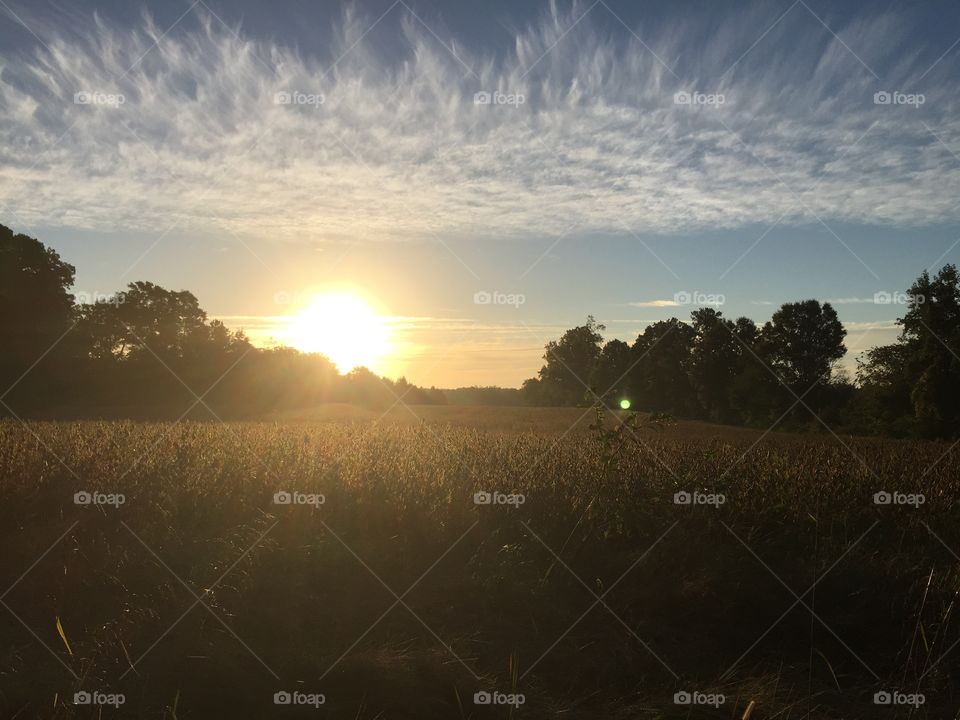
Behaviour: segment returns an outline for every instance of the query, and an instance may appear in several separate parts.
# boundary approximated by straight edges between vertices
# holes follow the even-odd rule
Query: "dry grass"
[[[375,414],[222,425],[111,422],[0,424],[0,511],[3,525],[2,590],[31,568],[3,599],[0,713],[5,717],[96,717],[96,709],[72,707],[74,691],[124,692],[127,701],[116,716],[191,718],[299,716],[297,708],[275,708],[272,693],[282,689],[326,694],[324,716],[339,718],[507,718],[508,709],[473,705],[473,693],[482,689],[524,693],[526,702],[513,717],[740,717],[753,699],[752,719],[908,717],[907,709],[874,707],[873,692],[886,688],[925,692],[926,702],[912,717],[952,717],[957,705],[958,662],[947,651],[959,636],[951,614],[960,579],[953,551],[960,551],[956,458],[946,444],[774,435],[685,423],[625,443],[618,453],[582,426],[561,439],[578,410],[418,408],[422,423],[400,407],[375,425]],[[727,700],[717,711],[673,705],[673,693],[683,689],[723,693]],[[726,495],[721,508],[674,505],[674,492],[697,489]],[[920,508],[873,505],[877,490],[924,493]],[[278,489],[325,495],[323,507],[275,505],[272,496]],[[74,493],[83,490],[126,495],[120,508],[74,505]],[[520,507],[474,505],[476,490],[524,494]],[[803,592],[829,568],[813,592]]]

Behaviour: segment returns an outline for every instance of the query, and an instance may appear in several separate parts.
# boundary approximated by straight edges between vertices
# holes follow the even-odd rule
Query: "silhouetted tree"
[[[943,436],[955,434],[960,430],[960,337],[960,285],[956,266],[947,264],[932,278],[925,270],[907,292],[907,309],[903,318],[898,321],[902,328],[897,344],[871,349],[859,363],[858,378],[863,388],[862,407],[866,408],[868,417],[881,417],[882,421],[874,421],[873,428],[881,424],[925,436]]]
[[[136,282],[111,298],[77,308],[77,332],[85,341],[92,383],[98,390],[100,402],[119,403],[163,403],[201,396],[251,348],[244,334],[229,331],[220,321],[209,322],[196,297],[188,291],[170,291],[149,282]]]
[[[824,393],[814,386],[819,383],[828,383],[833,365],[847,352],[843,342],[846,332],[831,305],[813,299],[783,305],[764,326],[762,333],[771,366],[786,386],[798,397],[808,394],[803,401],[814,410],[819,407]]]
[[[546,346],[543,358],[546,363],[539,372],[542,397],[548,404],[565,405],[573,405],[580,404],[589,397],[588,384],[601,353],[602,331],[606,328],[595,321],[592,316],[588,316],[586,324],[567,330],[559,341],[550,341]]]
[[[781,417],[783,413],[792,404],[788,401],[790,395],[770,369],[775,363],[775,347],[769,338],[765,336],[752,320],[745,318],[738,318],[734,325],[733,336],[740,352],[730,394],[731,409],[737,416],[740,422],[766,428]]]
[[[689,376],[694,331],[689,325],[675,318],[650,324],[638,337],[631,348],[633,368],[628,379],[629,391],[638,407],[648,410],[687,416],[695,413],[696,403]]]
[[[74,282],[75,267],[62,261],[58,254],[35,239],[24,234],[14,234],[10,228],[0,225],[0,375],[0,396],[4,395],[14,383],[18,384],[17,393],[4,401],[23,410],[41,404],[63,389],[59,381],[64,371],[59,364],[68,345],[53,348],[71,327],[73,297],[67,290]],[[29,375],[18,382],[29,369]]]
[[[910,348],[905,342],[891,345],[876,347],[866,351],[857,361],[857,378],[860,388],[858,423],[867,431],[880,433],[889,432],[899,435],[907,435],[915,431],[911,393],[912,383],[909,372]]]
[[[603,346],[593,373],[590,383],[597,395],[615,405],[620,398],[614,396],[626,395],[627,376],[631,366],[632,358],[630,347],[626,342],[618,339],[612,339]]]
[[[543,394],[542,384],[539,378],[529,378],[522,383],[521,392],[523,396],[525,404],[529,406],[542,406],[547,404]]]
[[[728,422],[733,421],[730,396],[732,383],[738,372],[743,348],[735,336],[734,323],[722,317],[722,313],[712,308],[700,308],[691,314],[692,326],[694,334],[690,364],[690,380],[698,402],[706,418],[718,422]]]

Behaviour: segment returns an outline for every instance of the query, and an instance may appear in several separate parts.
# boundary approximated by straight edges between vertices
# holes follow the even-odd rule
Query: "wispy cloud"
[[[898,331],[902,328],[895,321],[889,320],[881,321],[848,321],[844,323],[844,327],[850,332],[894,331]]]
[[[866,298],[852,297],[841,297],[839,298],[828,298],[822,301],[828,303],[835,305],[862,304],[868,304],[872,305],[877,304],[877,300],[873,297]]]
[[[468,39],[455,39],[458,59],[399,4],[394,24],[406,41],[403,57],[390,56],[366,32],[374,19],[347,12],[324,58],[237,33],[196,9],[168,36],[148,18],[134,30],[92,21],[84,33],[43,32],[45,44],[28,57],[0,56],[0,145],[5,171],[0,179],[0,207],[18,223],[163,232],[174,225],[295,241],[309,227],[310,241],[473,236],[480,228],[509,237],[577,232],[621,233],[624,227],[661,232],[814,219],[905,225],[957,220],[960,164],[943,145],[960,150],[959,75],[950,74],[948,57],[924,82],[937,82],[922,108],[874,104],[875,91],[912,91],[928,67],[911,56],[886,69],[883,88],[835,37],[803,12],[791,13],[737,63],[769,23],[758,11],[714,27],[689,19],[640,42],[628,33],[609,38],[591,14],[564,36],[583,8],[551,13],[516,36],[512,53],[484,54]],[[871,67],[881,62],[901,31],[897,17],[885,14],[836,29]],[[723,95],[723,104],[675,104],[675,93]],[[475,105],[475,93],[500,91],[515,101]],[[76,104],[75,93],[102,93],[102,103]],[[276,104],[278,93],[303,93],[303,103]]]
[[[657,299],[659,300],[644,301],[628,303],[632,306],[646,308],[671,307],[676,307],[680,304],[673,300]]]

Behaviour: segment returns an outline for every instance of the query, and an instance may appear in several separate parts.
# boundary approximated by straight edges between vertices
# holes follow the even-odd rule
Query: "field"
[[[945,443],[779,434],[685,423],[615,432],[625,415],[608,419],[604,432],[589,428],[592,413],[564,435],[584,409],[415,408],[422,421],[401,407],[387,415],[334,408],[263,423],[0,422],[0,599],[0,717],[263,718],[267,717],[392,718],[955,718],[960,706],[960,630],[953,614],[960,583],[957,452]],[[77,691],[105,701],[120,692],[123,705],[76,705]],[[877,492],[897,493],[890,504],[876,504]],[[275,705],[277,693],[291,693],[292,705]],[[477,692],[491,692],[492,704],[475,704]],[[875,705],[875,693],[894,698],[889,706]]]

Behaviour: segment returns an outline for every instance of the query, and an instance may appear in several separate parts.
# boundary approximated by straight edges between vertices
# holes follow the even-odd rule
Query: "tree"
[[[766,428],[780,417],[792,403],[789,393],[769,370],[775,362],[773,345],[752,320],[741,316],[734,324],[732,335],[739,351],[735,375],[731,385],[730,398],[731,411],[739,422]]]
[[[783,305],[763,327],[763,340],[769,344],[771,365],[783,382],[797,397],[807,393],[814,384],[828,381],[833,365],[847,352],[843,342],[846,332],[839,320],[836,312],[829,303],[821,303],[812,299]],[[812,400],[820,396],[814,389],[809,396]]]
[[[564,405],[576,405],[582,403],[589,392],[586,386],[592,375],[601,353],[602,332],[606,327],[596,322],[592,316],[588,316],[586,324],[567,330],[559,341],[551,341],[545,347],[544,359],[545,363],[539,372],[541,397],[547,404]]]
[[[863,402],[866,416],[870,411],[882,414],[886,425],[925,436],[945,436],[955,434],[960,428],[960,283],[956,266],[947,264],[932,278],[925,270],[907,292],[907,309],[903,318],[897,320],[902,329],[896,344],[869,350],[859,364],[858,379],[864,391]]]
[[[0,362],[0,396],[30,370],[30,376],[21,383],[19,398],[26,402],[38,402],[41,389],[52,390],[48,381],[59,374],[54,367],[63,354],[64,345],[41,365],[30,368],[70,330],[73,296],[67,290],[74,283],[75,267],[62,261],[58,254],[35,239],[23,234],[14,234],[10,228],[0,225],[0,345],[3,349]]]
[[[521,391],[525,404],[529,406],[541,406],[546,404],[543,395],[543,390],[541,381],[537,378],[528,378],[522,384]]]
[[[625,395],[625,388],[627,381],[627,375],[631,365],[632,359],[630,347],[626,342],[618,339],[612,339],[604,345],[596,364],[590,383],[597,395],[605,400],[612,399],[615,404],[618,399],[611,396]]]
[[[188,291],[171,291],[149,282],[135,282],[109,299],[77,307],[77,331],[84,341],[90,388],[95,395],[88,400],[101,402],[158,404],[202,394],[252,348],[242,332],[232,332],[219,321],[209,322],[196,297]]]
[[[898,435],[910,434],[913,430],[913,406],[911,396],[912,385],[908,374],[909,348],[904,342],[890,345],[874,347],[866,351],[857,361],[857,380],[860,390],[859,405],[860,415],[857,419],[860,425],[869,432],[891,432]]]
[[[960,413],[960,361],[957,356],[960,349],[960,292],[957,269],[949,263],[941,269],[932,280],[926,270],[908,291],[908,310],[899,322],[902,327],[901,342],[910,347],[908,370],[911,381],[911,399],[914,417],[920,434],[931,436],[949,435],[957,430]]]
[[[712,308],[700,308],[691,314],[692,326],[694,334],[690,365],[690,382],[706,419],[719,422],[728,422],[732,419],[730,397],[732,382],[737,374],[743,349],[735,334],[734,323],[722,317],[722,313]]]
[[[631,349],[633,368],[628,379],[628,388],[638,407],[651,411],[666,412],[681,416],[692,414],[695,409],[695,400],[689,378],[690,361],[694,332],[690,326],[675,318],[651,324],[638,336]]]

